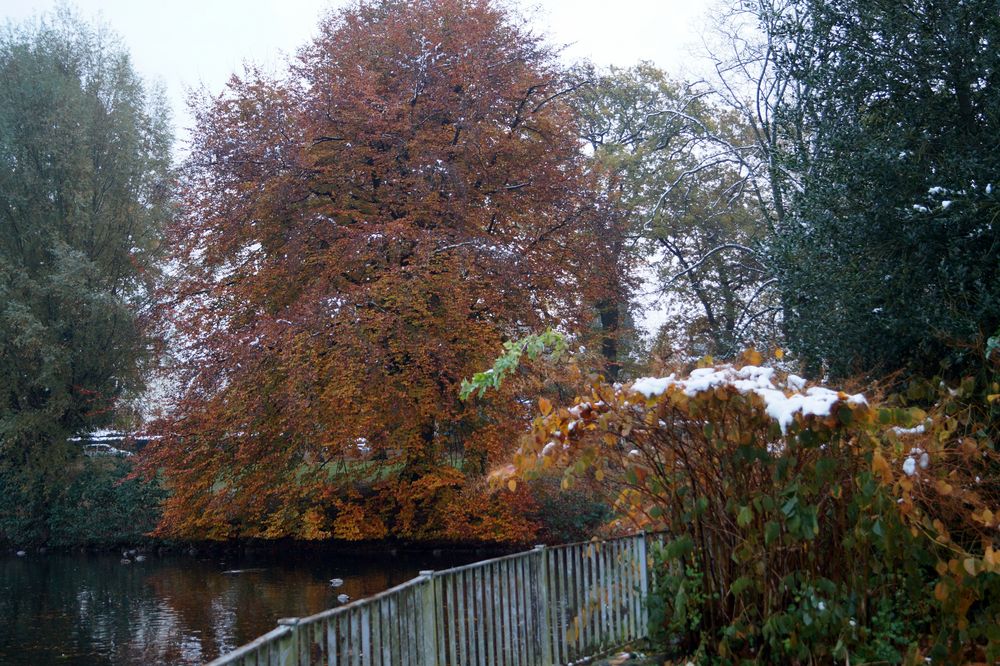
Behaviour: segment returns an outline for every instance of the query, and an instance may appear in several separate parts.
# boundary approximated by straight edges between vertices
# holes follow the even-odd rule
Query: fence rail
[[[639,534],[622,538],[549,547],[539,546],[529,551],[441,571],[422,571],[416,578],[382,593],[307,617],[279,620],[279,627],[213,662],[209,666],[547,666],[574,662],[648,636],[644,603],[649,587],[647,549],[648,534]]]

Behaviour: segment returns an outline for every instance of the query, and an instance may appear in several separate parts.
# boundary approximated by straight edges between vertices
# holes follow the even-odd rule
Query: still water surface
[[[277,618],[308,615],[337,605],[337,594],[346,593],[355,599],[382,591],[412,578],[421,569],[442,569],[488,557],[483,553],[430,554],[314,554],[194,557],[184,555],[150,556],[144,561],[123,565],[120,556],[72,554],[29,555],[21,558],[0,555],[0,664],[38,665],[59,664],[76,666],[201,664],[274,628]],[[343,578],[343,586],[335,589],[328,584],[331,578]]]

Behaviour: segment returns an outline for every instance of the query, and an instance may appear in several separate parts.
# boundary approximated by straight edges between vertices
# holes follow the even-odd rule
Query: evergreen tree
[[[779,268],[789,340],[815,368],[826,366],[832,373],[883,372],[905,367],[935,373],[940,358],[960,362],[960,349],[1000,326],[1000,232],[995,221],[999,209],[996,189],[1000,171],[1000,55],[1000,12],[994,0],[835,0],[831,1],[797,0],[782,5],[782,21],[767,17],[767,42],[777,45],[795,43],[814,45],[812,49],[774,49],[774,65],[807,92],[795,102],[801,134],[788,132],[777,156],[786,171],[800,177],[801,186],[790,195],[790,213],[779,227],[773,250]],[[798,39],[804,30],[815,39]]]
[[[140,315],[148,294],[160,223],[168,212],[167,180],[170,139],[163,103],[144,88],[121,45],[105,29],[91,27],[65,9],[48,18],[0,31],[0,489],[0,536],[45,539],[43,524],[53,495],[66,481],[67,466],[78,453],[68,436],[112,423],[117,401],[142,387],[142,363],[149,346],[140,326]]]

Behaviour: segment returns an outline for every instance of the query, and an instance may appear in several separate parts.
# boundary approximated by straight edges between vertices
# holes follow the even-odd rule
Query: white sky
[[[162,82],[172,105],[178,138],[183,139],[190,121],[185,102],[187,90],[205,85],[212,92],[221,90],[230,74],[241,69],[246,60],[270,69],[280,69],[285,54],[292,54],[313,35],[319,16],[328,9],[345,3],[341,0],[77,0],[71,3],[89,20],[99,15],[124,39],[140,74],[149,81]],[[676,77],[691,75],[701,68],[691,53],[701,53],[702,34],[708,24],[708,10],[717,0],[519,0],[532,22],[556,44],[568,44],[567,58],[589,58],[600,64],[631,65],[643,59],[650,60]],[[0,0],[0,19],[18,21],[52,9],[58,0]]]
[[[172,108],[177,140],[176,154],[183,155],[191,119],[186,102],[188,91],[204,86],[211,92],[221,91],[231,73],[241,71],[244,62],[253,62],[267,70],[280,71],[286,55],[291,55],[313,35],[322,13],[345,4],[346,0],[77,0],[69,2],[89,21],[99,16],[121,37],[132,56],[137,70],[146,80],[163,85]],[[650,60],[676,78],[693,78],[707,69],[700,60],[705,35],[710,31],[710,9],[728,0],[514,0],[542,33],[554,44],[567,46],[564,56],[569,60],[588,58],[600,65],[630,66],[642,60]],[[59,0],[0,0],[0,22],[20,21],[53,9]],[[656,331],[668,315],[667,308],[654,297],[646,297],[640,325],[648,334]]]

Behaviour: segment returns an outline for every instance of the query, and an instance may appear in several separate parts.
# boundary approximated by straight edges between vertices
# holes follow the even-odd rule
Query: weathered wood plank
[[[454,574],[448,574],[444,580],[444,586],[446,602],[448,606],[446,629],[448,645],[448,664],[455,666],[460,663],[457,656],[456,620],[455,609],[457,601],[454,592],[455,587]]]
[[[503,664],[505,659],[504,654],[505,646],[503,633],[503,611],[501,589],[500,563],[493,563],[490,565],[491,575],[492,596],[494,612],[494,625],[492,630],[494,638],[495,663],[499,664]]]
[[[503,628],[502,632],[504,643],[504,658],[501,663],[505,666],[512,665],[516,663],[515,651],[511,620],[512,611],[509,590],[509,560],[504,560],[499,563],[498,579],[500,592],[500,603],[503,610]]]

